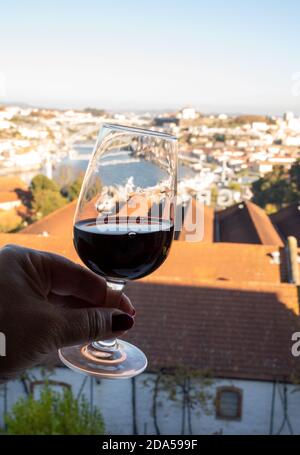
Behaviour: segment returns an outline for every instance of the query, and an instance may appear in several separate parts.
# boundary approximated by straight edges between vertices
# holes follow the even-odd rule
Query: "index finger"
[[[105,307],[118,308],[123,311],[131,314],[135,313],[133,306],[127,296],[121,292],[109,288],[105,279],[97,275],[88,269],[67,259],[62,256],[51,253],[43,253],[45,265],[50,273],[50,292],[62,297],[73,296],[94,306],[100,306]],[[69,303],[71,299],[66,299]]]

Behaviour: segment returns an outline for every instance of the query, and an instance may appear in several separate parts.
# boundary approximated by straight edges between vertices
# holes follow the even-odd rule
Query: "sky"
[[[203,112],[254,113],[280,114],[288,109],[300,114],[300,0],[172,0],[83,0],[0,0],[0,102],[21,102],[39,106],[80,108],[89,106],[111,110],[140,110],[177,109],[186,105],[193,105]]]

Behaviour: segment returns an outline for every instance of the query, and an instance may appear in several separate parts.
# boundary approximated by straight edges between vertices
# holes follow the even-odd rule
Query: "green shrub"
[[[50,190],[38,190],[33,193],[32,208],[37,215],[37,218],[45,216],[54,211],[66,205],[68,201],[58,192]]]
[[[62,196],[68,198],[69,201],[72,201],[78,198],[83,181],[83,177],[84,177],[81,173],[76,179],[62,188],[61,191]]]
[[[61,195],[60,190],[56,182],[41,174],[37,174],[32,180],[30,186],[31,196],[32,194],[31,208],[34,212],[32,219],[34,221],[40,218],[45,216],[63,206],[69,201]]]
[[[73,396],[71,390],[67,389],[62,393],[55,392],[47,386],[41,391],[39,399],[35,399],[31,394],[28,398],[22,398],[18,400],[12,408],[11,412],[5,417],[6,429],[5,434],[16,435],[98,435],[104,433],[104,425],[102,417],[99,411],[95,407],[90,413],[90,408],[85,398],[77,399]]]

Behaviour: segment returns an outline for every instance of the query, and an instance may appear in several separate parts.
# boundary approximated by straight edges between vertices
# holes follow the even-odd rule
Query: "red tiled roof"
[[[262,209],[256,205],[250,202],[244,202],[215,213],[213,209],[204,205],[203,210],[204,218],[200,217],[200,222],[204,222],[204,234],[201,242],[218,242],[255,244],[266,245],[283,246],[282,240],[277,230],[282,230],[289,231],[289,235],[295,235],[300,243],[300,222],[297,223],[300,212],[294,208],[291,215],[292,219],[285,217],[283,223],[279,220],[277,224],[278,229],[274,227],[270,219]],[[59,209],[39,221],[25,228],[21,233],[32,234],[41,234],[46,231],[49,235],[55,235],[63,237],[68,237],[72,235],[73,221],[76,204],[76,200]],[[187,234],[193,234],[193,229],[190,229],[190,224],[194,222],[196,211],[199,206],[195,199],[191,199],[187,204],[184,214],[185,218],[185,222],[181,231],[174,235],[176,240],[187,240]],[[95,216],[94,202],[90,207],[86,206],[86,216]],[[179,205],[175,216],[182,217]],[[138,213],[138,209],[134,208],[134,214]],[[119,213],[122,215],[123,208],[121,207]],[[274,214],[272,220],[276,219]],[[142,213],[146,211],[143,208]]]
[[[180,213],[181,205],[177,210],[176,216],[181,217],[182,223],[182,227],[181,231],[177,233],[176,239],[184,241],[189,239],[189,236],[193,235],[197,236],[196,228],[194,227],[197,222],[203,223],[203,235],[200,241],[204,242],[208,242],[212,243],[214,240],[214,209],[205,205],[200,205],[200,203],[193,198],[188,202],[186,209],[185,207],[184,213]]]
[[[137,312],[136,322],[133,330],[128,333],[126,338],[140,347],[148,356],[150,370],[169,366],[180,365],[201,370],[210,370],[215,376],[262,380],[290,380],[292,375],[300,371],[299,361],[291,356],[291,334],[299,329],[297,287],[288,284],[280,285],[248,286],[244,288],[219,285],[181,286],[137,282],[128,284],[127,293],[135,304]]]
[[[173,243],[169,256],[163,265],[155,272],[141,280],[148,282],[159,283],[196,285],[216,281],[226,284],[227,282],[250,283],[280,283],[282,279],[281,273],[282,265],[275,264],[272,255],[277,252],[283,253],[279,248],[260,245],[255,245],[220,243],[191,243],[178,241]],[[72,235],[63,237],[55,236],[43,237],[39,235],[32,235],[24,234],[24,230],[17,234],[0,234],[0,246],[11,242],[33,248],[51,251],[64,255],[74,261],[80,262],[73,245]]]
[[[0,179],[0,192],[3,191],[14,191],[18,189],[22,190],[26,190],[28,187],[24,181],[18,177],[12,176],[1,176]]]
[[[15,191],[0,191],[0,203],[13,202],[20,200],[19,199],[19,198]]]
[[[136,324],[133,330],[128,333],[128,338],[142,348],[148,356],[151,370],[163,367],[181,364],[199,369],[210,369],[216,376],[268,380],[289,378],[294,371],[295,363],[290,353],[292,332],[299,331],[298,323],[299,319],[297,286],[280,282],[280,266],[272,261],[271,254],[275,248],[261,245],[212,244],[202,243],[192,244],[178,241],[174,243],[169,257],[162,267],[153,274],[137,282],[129,283],[126,291],[133,300],[137,310]],[[0,234],[0,246],[9,243],[15,243],[64,255],[72,260],[79,261],[73,246],[71,236],[62,238],[54,236],[45,236],[22,234]]]
[[[283,243],[279,235],[273,225],[270,219],[264,210],[257,205],[248,201],[246,203],[250,216],[259,236],[261,243],[265,245],[274,245],[283,246]]]
[[[42,234],[46,232],[50,235],[54,235],[59,236],[63,238],[68,237],[72,237],[73,233],[73,220],[77,201],[72,201],[72,202],[51,213],[40,220],[30,225],[22,230],[22,234]]]
[[[281,239],[266,213],[261,208],[254,204],[247,201],[238,204],[216,213],[216,229],[217,241],[226,242],[271,245],[283,246],[283,243]]]
[[[173,284],[182,282],[187,283],[197,283],[211,281],[218,281],[222,282],[235,281],[240,283],[245,282],[261,282],[280,283],[282,280],[282,267],[274,262],[273,254],[279,253],[284,261],[284,252],[280,248],[271,246],[227,243],[192,243],[179,241],[173,243],[169,257],[166,261],[159,269],[144,280],[169,282]]]
[[[270,216],[273,223],[276,227],[282,238],[287,239],[288,236],[294,236],[297,240],[300,245],[300,201],[298,201]]]

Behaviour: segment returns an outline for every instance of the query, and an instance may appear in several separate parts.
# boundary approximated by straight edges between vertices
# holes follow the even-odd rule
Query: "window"
[[[242,413],[242,390],[234,387],[222,387],[217,389],[216,404],[216,418],[220,419],[229,420],[240,420]]]

